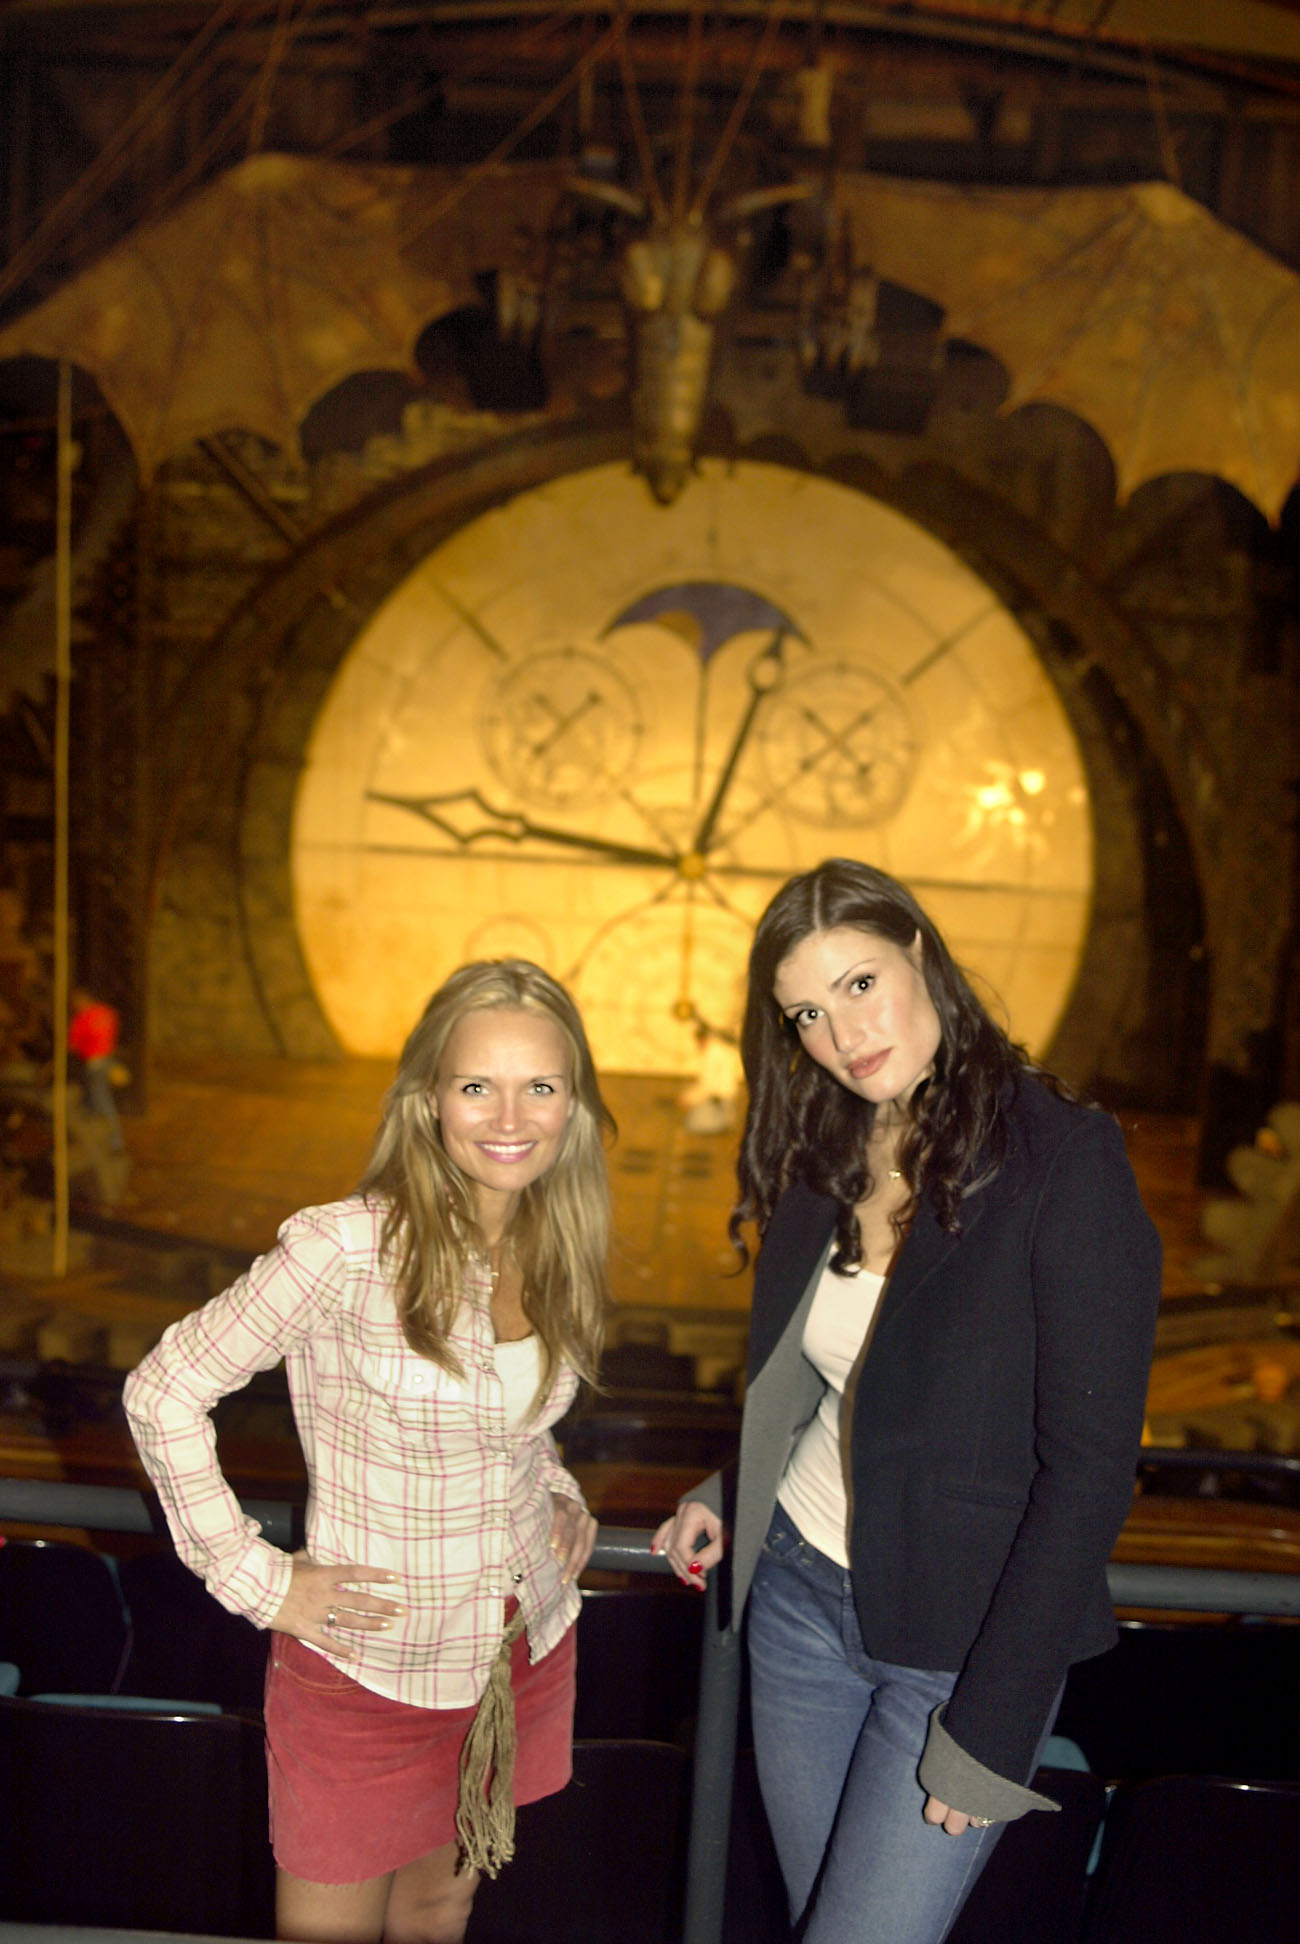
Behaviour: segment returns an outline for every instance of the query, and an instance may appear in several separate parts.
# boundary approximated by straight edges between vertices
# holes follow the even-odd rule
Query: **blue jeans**
[[[801,1538],[793,1522],[778,1504],[755,1575],[747,1609],[754,1736],[760,1785],[795,1924],[808,1912],[803,1944],[940,1944],[1001,1834],[999,1825],[953,1837],[923,1820],[925,1794],[916,1775],[933,1710],[950,1697],[956,1673],[913,1669],[872,1659],[863,1646],[848,1572]]]
[[[110,1151],[117,1152],[123,1151],[123,1137],[111,1078],[112,1056],[93,1056],[83,1061],[83,1099],[86,1112],[108,1122]]]

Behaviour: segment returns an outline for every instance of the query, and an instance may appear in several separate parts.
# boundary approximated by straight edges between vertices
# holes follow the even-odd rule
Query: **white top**
[[[787,1463],[777,1496],[807,1542],[843,1567],[848,1568],[848,1498],[841,1449],[841,1429],[848,1424],[844,1395],[870,1330],[885,1280],[881,1274],[857,1269],[839,1273],[826,1264],[807,1317],[801,1348],[828,1386],[817,1411],[804,1430]]]
[[[527,1415],[537,1391],[541,1373],[540,1341],[534,1332],[520,1339],[497,1341],[493,1347],[497,1373],[502,1383],[506,1431],[517,1432]]]

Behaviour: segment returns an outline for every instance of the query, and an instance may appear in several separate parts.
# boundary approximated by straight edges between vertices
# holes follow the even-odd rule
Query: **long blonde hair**
[[[606,1270],[610,1225],[609,1188],[602,1141],[616,1129],[602,1098],[578,1007],[564,988],[531,961],[513,959],[470,963],[451,975],[430,1000],[403,1050],[359,1192],[386,1203],[380,1242],[396,1286],[399,1319],[409,1347],[458,1377],[465,1373],[449,1341],[470,1260],[488,1253],[475,1213],[471,1182],[447,1153],[431,1098],[452,1029],[468,1014],[510,1009],[549,1018],[560,1029],[569,1050],[574,1103],[558,1156],[546,1174],[522,1190],[506,1234],[523,1276],[523,1307],[543,1346],[539,1401],[549,1393],[561,1360],[590,1382],[596,1380],[608,1298]]]

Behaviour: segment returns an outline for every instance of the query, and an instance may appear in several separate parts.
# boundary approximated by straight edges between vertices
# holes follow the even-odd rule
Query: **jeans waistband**
[[[804,1538],[791,1515],[778,1502],[774,1509],[764,1544],[764,1550],[775,1560],[796,1567],[838,1594],[851,1587],[851,1576],[846,1568],[821,1551]]]

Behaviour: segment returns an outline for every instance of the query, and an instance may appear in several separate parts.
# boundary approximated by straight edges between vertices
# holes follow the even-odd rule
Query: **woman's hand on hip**
[[[343,1636],[348,1631],[385,1631],[407,1610],[401,1603],[366,1591],[361,1583],[378,1583],[390,1587],[397,1583],[396,1573],[355,1563],[325,1564],[314,1562],[304,1551],[293,1555],[291,1584],[287,1595],[270,1624],[272,1630],[284,1632],[327,1651],[337,1659],[354,1659],[354,1652]]]
[[[651,1542],[651,1551],[664,1554],[682,1583],[705,1590],[708,1570],[722,1560],[724,1524],[717,1513],[700,1501],[685,1501],[678,1508],[677,1512],[660,1526]]]
[[[549,1547],[561,1565],[563,1585],[576,1579],[587,1565],[595,1543],[598,1522],[580,1502],[552,1492],[553,1514]]]

